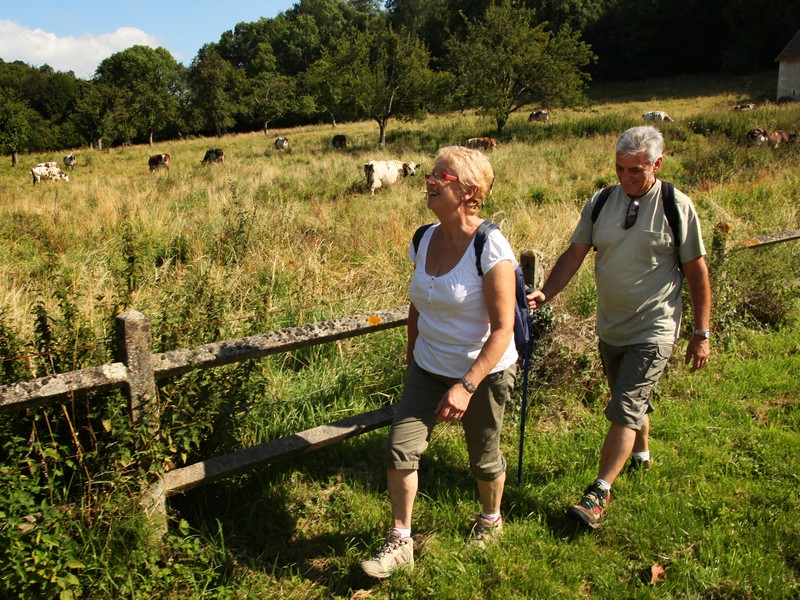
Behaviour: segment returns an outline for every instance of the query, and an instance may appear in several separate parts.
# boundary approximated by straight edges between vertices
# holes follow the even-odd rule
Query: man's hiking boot
[[[484,518],[478,514],[473,525],[470,535],[469,544],[474,547],[484,549],[488,543],[495,541],[500,534],[503,526],[503,522],[500,516],[495,522]]]
[[[627,466],[625,470],[626,474],[633,474],[642,473],[648,470],[651,464],[649,460],[643,460],[638,458],[634,456],[631,456],[630,461]]]
[[[605,507],[609,499],[610,491],[605,491],[595,482],[586,489],[582,498],[579,503],[569,508],[566,515],[571,519],[585,525],[590,528],[596,529],[599,525],[603,515]]]
[[[372,559],[362,562],[361,566],[365,573],[370,576],[381,579],[389,577],[392,571],[400,567],[406,566],[412,569],[414,564],[413,549],[413,540],[411,537],[401,538],[399,533],[395,528],[388,533],[386,541],[381,549]]]

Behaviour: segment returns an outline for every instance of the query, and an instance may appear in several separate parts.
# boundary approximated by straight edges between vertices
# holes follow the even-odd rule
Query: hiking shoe
[[[650,468],[650,460],[642,460],[634,456],[631,456],[630,461],[627,466],[625,470],[626,474],[632,474],[644,472]]]
[[[409,568],[413,568],[414,561],[413,552],[413,539],[409,537],[401,539],[400,534],[395,528],[388,533],[386,541],[381,549],[372,559],[362,562],[361,566],[365,573],[370,576],[381,579],[389,577],[392,571],[400,567],[408,566]]]
[[[469,541],[470,545],[485,550],[486,544],[496,540],[501,532],[503,526],[503,522],[500,516],[495,522],[484,518],[478,513],[472,528]]]
[[[605,491],[595,482],[586,489],[582,498],[579,503],[569,508],[566,515],[571,519],[585,525],[590,528],[596,529],[599,525],[610,496],[610,491]]]

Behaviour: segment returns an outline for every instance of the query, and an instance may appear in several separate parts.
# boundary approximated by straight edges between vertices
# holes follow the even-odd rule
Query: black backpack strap
[[[618,184],[614,184],[606,187],[602,189],[599,193],[598,197],[592,209],[591,217],[592,223],[596,222],[600,212],[613,191]]]
[[[419,247],[422,238],[426,230],[430,228],[434,224],[432,223],[420,226],[414,233],[412,238],[412,242],[415,252],[418,252]]]
[[[662,182],[662,197],[663,207],[667,221],[671,228],[673,233],[675,246],[678,247],[681,245],[681,222],[675,199],[674,190],[674,185],[668,182]]]
[[[475,234],[474,243],[473,243],[476,256],[476,265],[477,271],[480,277],[484,275],[481,264],[481,257],[487,236],[495,229],[499,229],[497,225],[491,222],[484,220],[479,226]]]

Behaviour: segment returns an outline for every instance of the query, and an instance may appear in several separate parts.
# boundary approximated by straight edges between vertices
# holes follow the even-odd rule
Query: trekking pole
[[[532,338],[530,312],[526,312],[529,335],[524,347],[523,358],[523,384],[520,423],[520,432],[517,479],[517,485],[520,486],[522,482],[524,439],[527,410],[528,377]],[[525,289],[526,295],[535,289],[541,276],[542,271],[537,255],[533,252],[523,252],[520,257],[520,265],[526,285]]]

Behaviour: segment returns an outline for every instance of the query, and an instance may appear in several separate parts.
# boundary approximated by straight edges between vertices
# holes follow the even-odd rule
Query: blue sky
[[[115,1],[79,0],[52,2],[36,2],[32,5],[20,0],[3,0],[0,10],[0,58],[7,62],[18,60],[37,67],[46,63],[60,71],[74,71],[78,77],[89,79],[102,59],[136,44],[167,48],[179,62],[188,66],[204,44],[219,41],[222,32],[233,29],[239,22],[253,22],[262,17],[271,18],[293,6],[297,0],[183,0],[145,1],[133,0]]]

